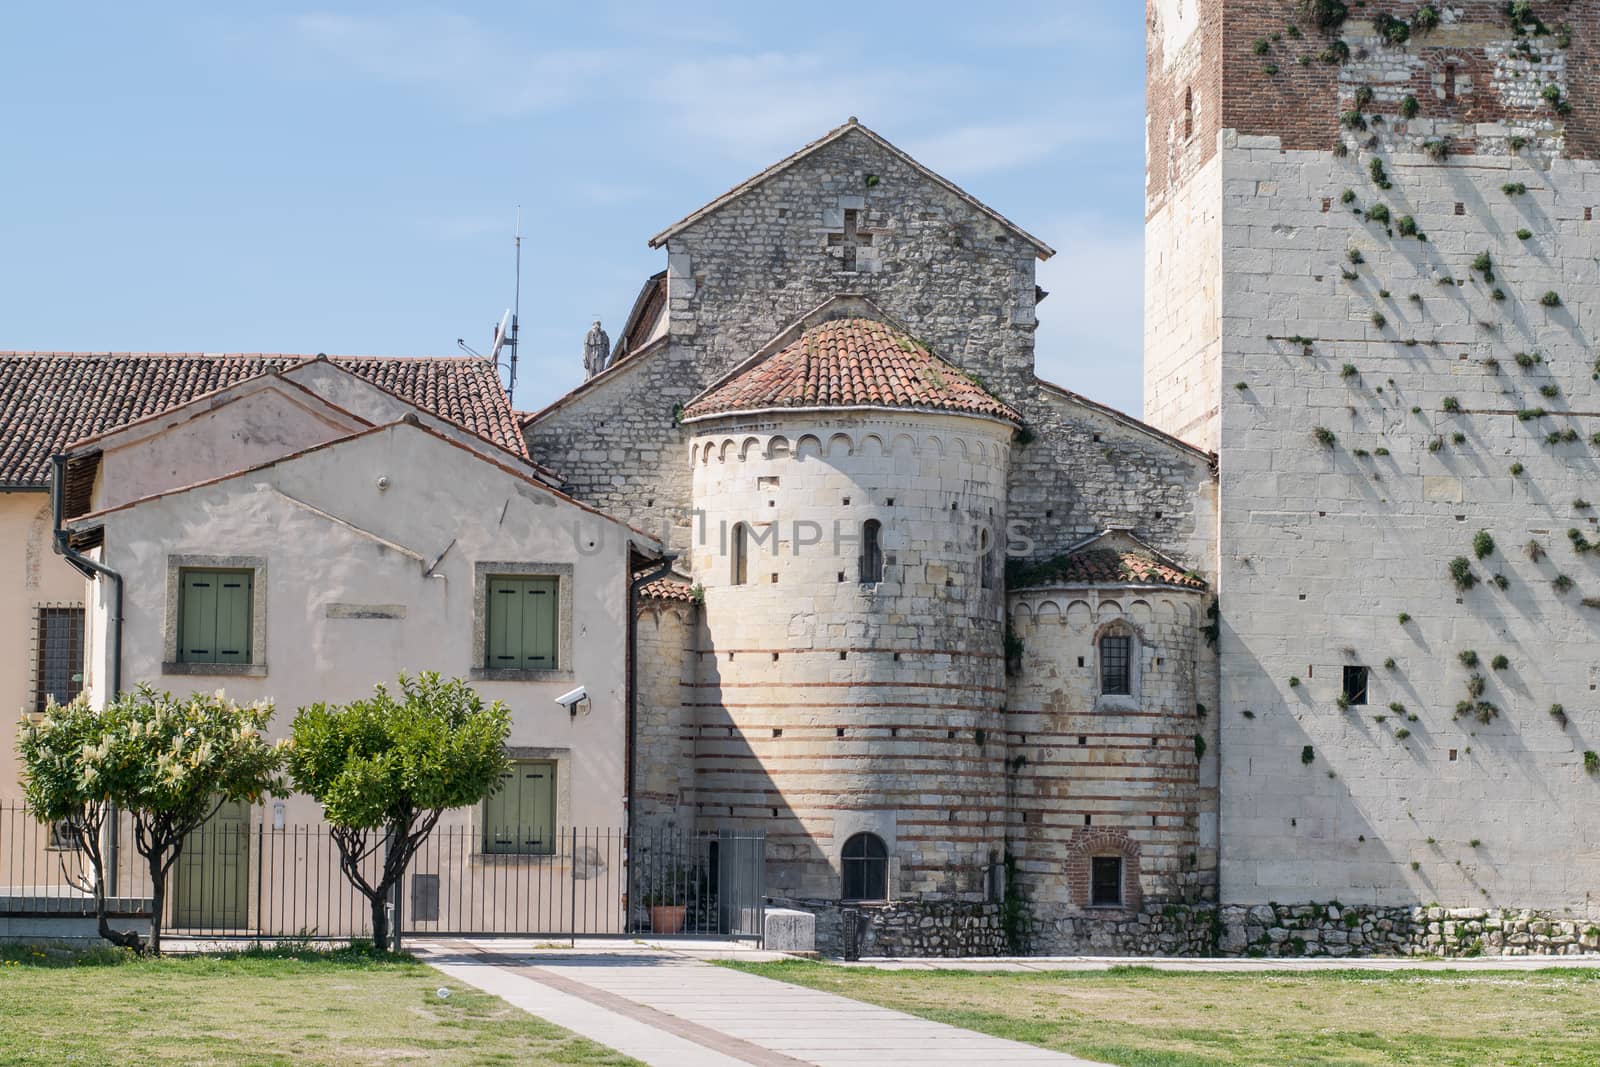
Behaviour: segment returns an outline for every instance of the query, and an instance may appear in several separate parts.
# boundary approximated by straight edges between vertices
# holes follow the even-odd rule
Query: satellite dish
[[[511,311],[507,308],[494,332],[490,351],[487,358],[492,362],[497,362],[501,351],[506,342],[511,315]]]

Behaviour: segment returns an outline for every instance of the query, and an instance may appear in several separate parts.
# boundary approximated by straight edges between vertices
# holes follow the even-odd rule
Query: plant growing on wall
[[[1551,583],[1558,593],[1567,593],[1573,586],[1573,581],[1567,576],[1563,574],[1557,574]]]
[[[372,697],[342,705],[316,704],[300,709],[293,723],[288,763],[295,787],[322,803],[346,878],[370,902],[374,946],[386,950],[392,942],[386,906],[411,861],[446,810],[478,804],[496,790],[510,766],[503,747],[510,730],[509,710],[500,702],[487,703],[465,682],[426,671],[414,677],[400,675],[398,695],[378,684]],[[370,859],[382,856],[374,878],[368,874]]]
[[[1562,302],[1561,297],[1553,290],[1543,294],[1540,299],[1540,304],[1546,307],[1556,307],[1561,306]]]
[[[1525,241],[1531,239],[1533,235],[1532,231],[1524,227],[1517,230],[1516,235],[1519,239]]]
[[[1473,549],[1477,559],[1482,560],[1494,553],[1496,546],[1492,535],[1486,530],[1480,530],[1474,535],[1473,544]]]
[[[1549,714],[1557,723],[1561,728],[1565,728],[1568,722],[1568,718],[1563,705],[1559,703],[1550,705]]]
[[[1301,758],[1301,762],[1305,765],[1309,765],[1314,762],[1315,756],[1314,747],[1311,745],[1306,745],[1302,747]]]
[[[1502,184],[1501,188],[1502,192],[1509,197],[1524,195],[1527,190],[1525,184],[1520,182],[1510,182]]]
[[[1315,441],[1319,444],[1328,448],[1332,448],[1336,440],[1335,434],[1330,430],[1325,427],[1319,426],[1313,428],[1312,435]]]
[[[1600,755],[1592,750],[1586,750],[1583,755],[1584,770],[1591,775],[1600,773]]]
[[[1392,188],[1392,183],[1389,179],[1381,159],[1373,158],[1369,164],[1369,175],[1378,188],[1386,190]]]
[[[1442,410],[1447,413],[1456,414],[1461,412],[1461,406],[1457,397],[1453,396],[1445,396],[1442,401]]]

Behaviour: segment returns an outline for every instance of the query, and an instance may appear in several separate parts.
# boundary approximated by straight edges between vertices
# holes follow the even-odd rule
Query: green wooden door
[[[559,579],[552,577],[491,577],[488,582],[488,628],[485,666],[491,669],[554,670],[557,666],[557,626]]]
[[[175,872],[176,878],[172,893],[172,925],[175,929],[244,930],[248,921],[248,880],[250,851],[249,806],[245,801],[225,803],[202,827],[187,838]]]
[[[181,662],[208,663],[251,663],[251,642],[253,571],[188,570],[181,574],[180,639],[178,658]]]

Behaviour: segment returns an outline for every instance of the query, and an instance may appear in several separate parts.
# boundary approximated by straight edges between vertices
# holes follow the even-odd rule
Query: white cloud
[[[320,13],[293,17],[290,24],[296,40],[356,72],[395,83],[413,85],[443,94],[477,117],[510,117],[544,110],[566,102],[622,67],[626,61],[618,51],[598,49],[526,50],[507,44],[505,36],[493,33],[476,20],[464,15],[407,13],[373,16]]]
[[[953,174],[970,174],[1004,170],[1036,162],[1071,144],[1097,140],[1117,135],[1120,131],[1110,122],[1074,123],[1053,119],[1040,119],[1002,123],[967,125],[915,140],[906,146],[909,153],[937,172]]]
[[[1142,408],[1143,290],[1143,232],[1138,226],[1114,227],[1094,216],[1069,216],[1038,232],[1058,249],[1057,255],[1039,266],[1038,283],[1051,294],[1039,310],[1040,324],[1036,336],[1038,374],[1070,389],[1138,417]]]
[[[869,125],[898,121],[908,107],[919,107],[928,95],[949,87],[949,79],[934,68],[901,69],[890,65],[855,62],[834,55],[770,52],[753,54],[703,57],[669,63],[651,79],[649,97],[678,136],[711,143],[733,158],[770,163],[855,115]]]

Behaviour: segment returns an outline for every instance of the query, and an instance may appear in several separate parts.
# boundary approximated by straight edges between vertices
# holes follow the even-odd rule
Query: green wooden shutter
[[[521,667],[522,619],[521,590],[520,580],[512,578],[491,578],[488,582],[488,642],[486,667],[493,669],[516,669]]]
[[[552,577],[492,577],[487,581],[487,604],[486,667],[490,669],[554,670],[557,666],[559,579]]]
[[[553,578],[530,578],[524,580],[521,600],[524,606],[521,649],[522,665],[525,669],[541,669],[548,670],[556,668],[556,634],[558,599],[558,580]]]
[[[516,851],[516,813],[519,807],[520,777],[514,764],[501,778],[501,788],[485,800],[485,813],[484,848],[486,852],[499,853]]]
[[[216,663],[216,575],[212,572],[186,571],[181,574],[182,596],[180,607],[180,631],[181,641],[178,658],[181,662],[204,663]]]
[[[554,763],[525,763],[518,768],[521,779],[520,802],[521,806],[518,815],[521,838],[519,851],[527,853],[544,853],[552,850],[554,842],[554,791],[555,767]]]
[[[251,663],[253,573],[244,571],[184,570],[181,575],[181,586],[178,659],[182,662],[201,663]]]
[[[252,594],[253,576],[247,572],[222,572],[218,574],[216,658],[217,663],[249,663],[251,652]]]

